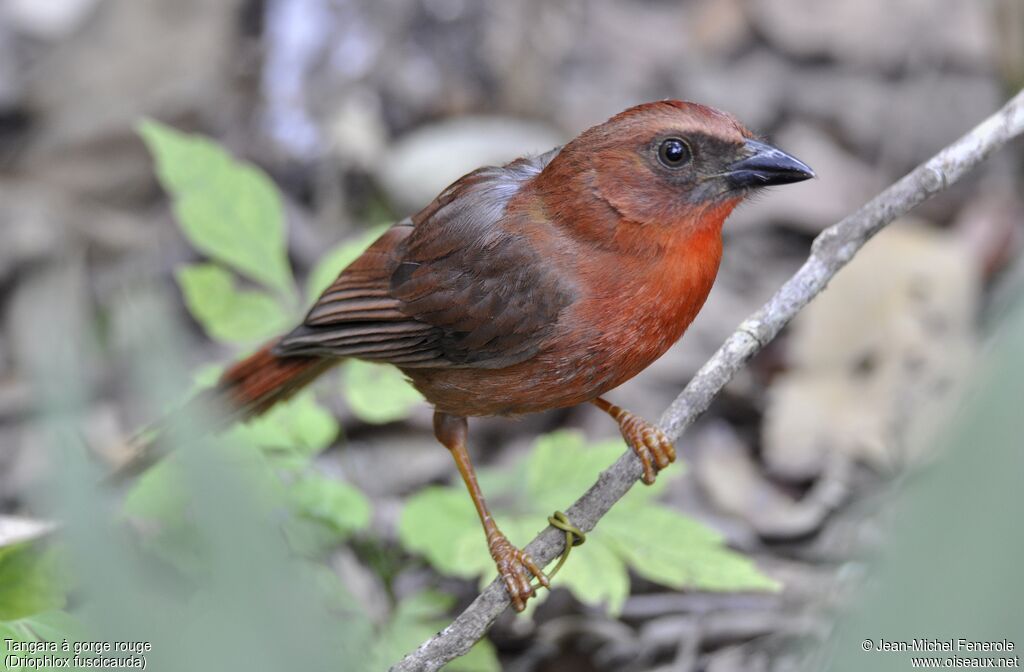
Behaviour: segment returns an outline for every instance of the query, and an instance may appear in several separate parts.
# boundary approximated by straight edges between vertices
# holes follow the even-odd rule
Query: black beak
[[[794,183],[806,180],[816,176],[811,168],[794,157],[768,144],[754,140],[747,140],[745,144],[745,158],[731,164],[727,168],[726,177],[734,187],[745,188],[753,188]]]

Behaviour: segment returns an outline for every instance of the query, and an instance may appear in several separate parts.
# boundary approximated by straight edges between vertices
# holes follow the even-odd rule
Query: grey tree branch
[[[949,187],[1013,138],[1024,132],[1024,91],[1020,92],[995,114],[875,197],[859,210],[821,233],[814,242],[809,258],[763,307],[744,321],[694,377],[663,414],[659,425],[673,441],[704,411],[735,373],[770,341],[807,304],[824,289],[830,280],[875,233],[931,196]],[[450,625],[391,668],[392,672],[431,672],[464,653],[481,638],[510,603],[502,583],[495,579]],[[632,451],[627,450],[566,512],[571,522],[588,532],[639,479],[643,470]],[[564,533],[548,526],[524,549],[542,567],[563,552]]]

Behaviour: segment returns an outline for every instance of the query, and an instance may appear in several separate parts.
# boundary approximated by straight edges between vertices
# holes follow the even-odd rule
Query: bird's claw
[[[643,466],[643,482],[648,485],[654,484],[657,473],[675,461],[676,454],[673,444],[660,429],[638,416],[626,411],[619,419],[620,430],[625,440],[640,460]]]
[[[544,588],[550,588],[550,583],[548,578],[532,559],[521,550],[511,544],[503,534],[498,533],[489,540],[489,548],[496,565],[498,572],[504,583],[514,609],[518,612],[524,611],[528,599],[536,594],[531,578],[536,577]]]

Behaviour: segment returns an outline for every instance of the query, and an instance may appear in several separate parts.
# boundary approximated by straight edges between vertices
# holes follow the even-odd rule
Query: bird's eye
[[[668,168],[679,168],[688,163],[692,157],[692,153],[688,144],[682,139],[673,137],[663,140],[659,147],[658,156],[661,163]]]

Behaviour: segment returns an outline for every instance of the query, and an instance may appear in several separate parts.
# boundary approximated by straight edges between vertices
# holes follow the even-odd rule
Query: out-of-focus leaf
[[[591,605],[602,606],[611,614],[618,614],[629,593],[630,583],[626,564],[620,555],[599,539],[594,539],[592,534],[588,534],[588,540],[583,546],[573,549],[568,561],[554,580],[554,584],[568,588],[580,601]]]
[[[338,532],[343,538],[366,527],[370,518],[370,505],[365,496],[358,490],[349,484],[317,475],[309,475],[295,482],[290,489],[291,498],[299,510],[305,515],[328,524]]]
[[[228,432],[227,436],[246,445],[253,445],[260,448],[307,456],[315,455],[328,447],[337,436],[340,429],[337,421],[331,413],[317,403],[312,392],[306,391],[287,401],[277,404],[268,412],[243,424],[237,425]]]
[[[187,501],[187,494],[184,489],[179,466],[173,459],[167,459],[159,462],[145,471],[136,481],[126,495],[121,509],[126,515],[169,524],[184,524]]]
[[[363,421],[375,424],[382,424],[402,419],[408,415],[412,407],[422,402],[423,398],[411,385],[397,368],[386,365],[372,364],[357,360],[349,360],[344,365],[342,381],[343,391],[354,414]]]
[[[447,575],[469,578],[494,569],[480,527],[479,519],[467,494],[451,487],[428,487],[418,492],[408,500],[402,512],[399,524],[399,535],[406,549],[423,555],[439,571]]]
[[[446,672],[500,672],[501,666],[494,647],[489,640],[484,639],[479,641],[463,656],[452,661],[442,669]],[[438,619],[427,635],[422,638],[421,642],[445,627],[448,623],[442,620]],[[405,653],[415,649],[409,648]]]
[[[191,391],[191,395],[198,391],[215,385],[225,369],[224,364],[214,363],[199,366],[192,374],[194,387]]]
[[[45,641],[60,641],[64,638],[71,640],[81,641],[85,632],[85,628],[78,618],[65,611],[52,611],[35,615],[27,619],[23,619],[21,623],[30,627],[31,631],[41,639]]]
[[[1018,295],[1016,309],[1010,309],[987,345],[959,409],[947,418],[935,416],[937,458],[926,471],[909,479],[899,499],[886,500],[887,544],[874,562],[859,599],[837,628],[832,641],[813,668],[830,672],[897,672],[915,667],[911,659],[917,656],[953,656],[946,661],[972,668],[989,655],[996,659],[989,667],[1019,667],[1020,633],[1024,632],[1024,584],[1017,578],[1024,549],[1020,513],[1024,508],[1024,491],[1020,486],[1024,465],[1021,437],[1021,381],[1024,377],[1024,304]],[[1006,638],[1014,646],[989,652],[927,653],[911,651],[864,652],[859,644],[866,640],[910,641],[924,631],[929,639],[995,643]]]
[[[0,622],[20,619],[64,606],[64,590],[66,585],[55,549],[41,551],[30,543],[0,548]]]
[[[563,429],[538,438],[527,462],[526,475],[526,488],[532,497],[539,497],[543,503],[539,508],[553,510],[568,507],[574,499],[587,490],[594,482],[601,471],[609,467],[627,448],[621,440],[611,440],[589,445],[581,433]],[[651,495],[649,491],[641,495]]]
[[[179,464],[171,457],[160,462],[146,470],[136,481],[126,495],[122,507],[123,513],[128,517],[146,522],[146,529],[140,536],[140,545],[175,567],[185,575],[193,576],[202,571],[204,561],[201,541],[188,518],[189,499]]]
[[[386,227],[376,227],[352,240],[345,241],[323,255],[310,273],[307,280],[307,297],[310,302],[315,301],[330,285],[345,268],[350,264],[383,233]]]
[[[599,531],[593,536],[613,549],[640,575],[660,584],[677,588],[696,588],[706,590],[778,590],[778,584],[758,571],[750,559],[725,547],[717,533],[696,521],[666,507],[653,503],[639,509],[624,507],[622,511],[613,510],[598,524]]]
[[[21,650],[14,654],[23,659],[37,660],[44,656],[70,658],[74,651],[64,652],[59,649],[64,640],[71,642],[87,641],[87,637],[81,624],[76,618],[64,611],[49,611],[13,621],[0,622],[0,660],[11,662],[7,657],[11,652],[6,640],[22,643],[53,642],[57,645],[57,651],[40,651],[34,654]],[[11,672],[41,669],[32,663],[21,664],[4,667]],[[67,669],[81,669],[71,667]]]
[[[157,174],[161,183],[174,200],[174,208],[183,233],[197,250],[232,267],[247,277],[289,296],[293,293],[293,280],[286,254],[283,207],[278,193],[270,179],[261,171],[251,165],[236,161],[211,140],[181,132],[153,121],[144,121],[139,126],[139,132],[155,158]]]
[[[238,290],[235,286],[234,278],[228,271],[214,264],[205,263],[180,267],[176,272],[176,278],[190,312],[213,339],[227,343],[248,344],[262,341],[282,332],[291,320],[275,298],[263,292]]]

